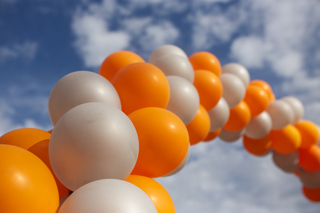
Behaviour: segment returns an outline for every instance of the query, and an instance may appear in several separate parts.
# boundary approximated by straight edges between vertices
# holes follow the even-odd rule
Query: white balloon
[[[272,127],[272,122],[271,118],[267,112],[263,111],[263,112],[256,116],[251,118],[249,123],[247,126],[245,134],[248,137],[254,139],[259,139],[264,137],[271,131]]]
[[[269,103],[268,108],[267,106],[266,112],[270,115],[272,122],[272,129],[276,129],[275,130],[284,128],[287,125],[292,123],[293,117],[293,112],[290,106],[284,101],[279,100],[275,100],[275,101]]]
[[[240,64],[236,63],[228,63],[222,67],[222,73],[228,73],[233,74],[240,78],[246,87],[247,87],[250,81],[250,76],[248,71],[245,67]]]
[[[223,86],[223,97],[226,101],[231,109],[238,105],[243,99],[245,95],[246,89],[246,88],[244,84],[240,78],[233,74],[229,73],[223,73],[220,75],[220,79]]]
[[[126,179],[130,174],[136,164],[139,148],[138,136],[134,126],[129,118],[119,109],[111,105],[98,102],[91,102],[76,106],[63,115],[54,128],[49,143],[49,158],[54,172],[63,185],[73,191],[85,184],[95,180],[107,178],[122,179]]]
[[[287,96],[280,99],[280,100],[284,101],[292,108],[293,112],[293,119],[291,123],[292,124],[294,125],[295,124],[300,120],[301,120],[304,114],[304,107],[302,103],[299,99],[296,98],[291,96]]]
[[[305,186],[309,188],[319,188],[320,186],[320,171],[317,171],[313,172],[307,171],[301,168],[300,168],[299,172],[299,176],[300,180],[303,184]]]
[[[106,79],[102,76],[96,73],[87,71],[76,71],[78,72],[73,72],[63,77],[56,83],[51,92],[49,98],[48,105],[48,109],[50,120],[54,126],[60,118],[69,110],[74,107],[81,104],[89,102],[101,102],[109,104],[121,109],[121,104],[120,99],[117,92],[111,83]]]
[[[136,186],[126,181],[113,179],[103,179],[88,183],[75,191],[70,195],[62,205],[58,212],[59,213],[157,213],[156,208],[151,200],[146,193]]]
[[[222,129],[222,130],[219,135],[219,138],[224,141],[227,142],[234,142],[241,138],[244,135],[246,127],[242,129],[237,131],[229,131],[225,129]]]
[[[281,154],[275,151],[273,151],[272,159],[276,166],[278,167],[283,171],[288,173],[292,173],[296,172],[299,168],[299,158],[298,151],[295,151],[289,154]]]
[[[223,97],[219,100],[219,101],[215,107],[208,111],[208,112],[210,119],[210,132],[215,131],[224,126],[228,120],[230,115],[230,110],[228,104]]]
[[[174,170],[168,174],[166,175],[165,176],[165,177],[174,175],[175,174],[179,172],[185,167],[189,160],[191,151],[190,146],[190,144],[188,150],[188,151],[184,159],[180,165]]]
[[[163,73],[167,76],[179,76],[186,79],[192,83],[193,83],[194,79],[194,71],[192,66],[188,59],[179,55],[173,54],[167,54],[157,59],[153,64],[163,71]]]
[[[198,92],[194,85],[187,80],[181,77],[175,76],[168,76],[167,78],[169,83],[170,89],[170,96],[168,104],[166,108],[167,109],[177,115],[184,123],[186,125],[191,122],[196,115],[200,104],[200,101]]]
[[[174,45],[166,44],[168,45],[163,45],[159,47],[155,50],[152,53],[149,58],[148,62],[152,64],[159,58],[165,55],[169,54],[173,54],[178,55],[187,59],[188,59],[188,57],[186,53],[180,48]]]

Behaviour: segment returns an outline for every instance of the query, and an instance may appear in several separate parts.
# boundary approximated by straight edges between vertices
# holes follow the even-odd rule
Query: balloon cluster
[[[284,171],[297,174],[303,184],[303,194],[312,201],[320,202],[320,166],[319,127],[310,121],[302,120],[304,108],[301,102],[293,97],[285,97],[277,100],[269,84],[261,80],[250,80],[249,72],[241,64],[231,63],[221,66],[219,60],[210,52],[198,52],[188,57],[181,48],[171,45],[165,45],[158,48],[151,54],[147,63],[138,55],[129,51],[119,51],[107,56],[100,67],[99,73],[84,71],[73,72],[61,78],[54,86],[49,96],[48,109],[50,119],[54,127],[51,131],[29,128],[16,129],[0,136],[0,208],[2,213],[21,212],[57,212],[61,213],[108,212],[174,213],[175,209],[170,195],[154,178],[169,176],[178,172],[187,164],[190,154],[190,145],[211,141],[217,137],[226,142],[232,142],[242,138],[244,147],[252,155],[261,156],[272,153],[274,164]],[[73,192],[69,197],[69,190]]]

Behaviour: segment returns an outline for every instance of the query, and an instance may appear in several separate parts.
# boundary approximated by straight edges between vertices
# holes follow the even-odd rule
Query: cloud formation
[[[0,62],[5,62],[9,60],[18,59],[25,59],[30,60],[34,59],[38,49],[38,43],[31,41],[26,41],[22,43],[17,43],[10,46],[0,46]]]

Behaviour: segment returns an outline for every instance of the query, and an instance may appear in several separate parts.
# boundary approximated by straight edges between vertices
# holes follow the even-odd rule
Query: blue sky
[[[153,0],[117,1],[107,0],[95,1],[55,0],[0,0],[0,135],[10,130],[21,127],[36,127],[44,129],[52,129],[47,110],[47,103],[50,92],[55,83],[65,75],[73,71],[86,70],[97,72],[103,59],[113,52],[124,49],[136,52],[146,60],[154,49],[164,44],[174,44],[180,47],[189,55],[198,51],[210,51],[218,57],[222,65],[232,62],[240,63],[248,69],[252,79],[261,79],[267,81],[272,87],[277,98],[288,96],[296,96],[304,104],[306,112],[304,117],[320,125],[320,2],[315,0],[279,0],[256,1],[252,0],[232,1],[227,0],[167,1]],[[209,143],[193,146],[191,152],[191,160],[183,170],[175,176],[158,179],[167,189],[174,200],[177,212],[224,212],[291,212],[319,212],[320,204],[309,203],[300,192],[301,185],[298,179],[292,175],[285,174],[272,163],[270,156],[259,158],[251,156],[244,151],[240,141],[231,144],[227,144],[218,139]]]

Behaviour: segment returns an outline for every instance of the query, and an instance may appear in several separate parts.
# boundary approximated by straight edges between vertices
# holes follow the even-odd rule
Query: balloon
[[[248,137],[253,139],[257,139],[265,137],[271,131],[272,127],[272,121],[268,113],[264,111],[265,112],[263,112],[256,116],[251,118],[247,126],[245,134]]]
[[[248,86],[250,80],[250,76],[248,71],[245,67],[240,64],[236,63],[228,63],[222,67],[222,73],[228,73],[233,74],[240,78],[246,87]]]
[[[122,107],[122,111],[127,114],[144,107],[155,107],[166,108],[169,101],[170,91],[170,87],[168,81],[166,77],[160,69],[153,65],[148,63],[135,63],[127,66],[120,70],[113,78],[112,83],[116,89],[119,95],[121,101]]]
[[[199,94],[200,100],[200,104],[202,105],[208,110],[212,109],[219,101],[222,96],[223,90],[222,85],[220,80],[217,76],[210,72],[205,70],[199,70],[195,71],[195,76],[194,83],[193,83],[197,90]]]
[[[59,198],[61,198],[69,194],[69,189],[64,186],[58,179],[54,173],[51,166],[49,158],[49,139],[46,139],[35,144],[28,149],[28,150],[42,160],[42,162],[44,162],[49,169],[53,176],[56,182],[58,188],[59,194]]]
[[[223,97],[226,101],[231,109],[233,108],[241,102],[245,96],[246,88],[242,81],[236,76],[232,74],[228,73],[222,73],[220,77],[221,82],[223,87]]]
[[[311,189],[304,186],[302,188],[303,193],[307,199],[309,199],[311,201],[316,202],[320,202],[320,187],[315,189]]]
[[[146,193],[152,201],[155,206],[157,210],[157,213],[175,213],[175,209],[174,204],[170,195],[162,185],[156,181],[150,178],[138,175],[131,175],[125,180],[128,182],[133,184],[138,187]]]
[[[222,128],[219,129],[208,133],[207,137],[204,139],[203,138],[203,142],[208,142],[214,139],[218,136],[219,136],[219,135],[222,130]]]
[[[134,125],[138,134],[139,140],[139,153],[137,162],[132,172],[135,175],[141,175],[154,178],[163,176],[171,172],[181,164],[187,153],[189,145],[189,138],[187,129],[179,117],[173,113],[165,109],[153,107],[146,108],[140,109],[130,114],[129,117]]]
[[[295,151],[291,153],[287,154],[282,154],[278,153],[275,151],[273,151],[272,159],[276,166],[277,166],[283,171],[289,173],[293,173],[299,170],[299,158],[298,151]]]
[[[28,212],[37,213],[54,213],[57,211],[59,204],[59,196],[56,183],[50,171],[47,167],[38,157],[26,150],[16,146],[0,144],[0,205],[1,213],[24,213]]]
[[[248,104],[251,114],[252,117],[254,117],[258,115],[267,109],[269,103],[269,99],[268,95],[263,89],[258,86],[253,85],[249,85],[251,86],[247,87],[246,94],[245,93],[244,101]]]
[[[186,126],[189,134],[190,145],[194,145],[198,143],[204,139],[208,134],[210,129],[210,118],[207,111],[206,110],[201,104],[198,109],[197,113],[193,120]]]
[[[161,69],[166,76],[178,76],[184,78],[190,82],[193,83],[194,79],[194,71],[192,66],[188,59],[188,58],[179,55],[173,54],[166,54],[157,59],[154,63],[151,63]]]
[[[320,170],[313,172],[307,171],[303,169],[300,169],[299,172],[299,177],[303,185],[309,188],[314,188],[312,189],[319,188],[320,186]]]
[[[271,86],[266,82],[262,80],[254,80],[250,82],[249,85],[255,85],[260,87],[265,90],[265,91],[268,95],[269,99],[269,103],[270,102],[275,100],[275,97],[272,90]]]
[[[49,139],[51,135],[51,134],[43,130],[35,128],[19,128],[21,129],[16,129],[6,133],[0,137],[0,144],[5,144],[12,145],[20,147],[24,149],[28,149],[29,148],[33,145],[42,140]]]
[[[247,104],[243,101],[242,100],[239,104],[230,110],[230,114],[229,118],[227,122],[223,127],[225,129],[231,131],[237,131],[242,129],[245,127],[246,127],[250,120],[250,110]]]
[[[216,56],[209,52],[203,51],[199,52],[197,52],[193,54],[189,57],[189,61],[190,61],[195,71],[198,70],[205,70],[209,71],[213,73],[218,77],[220,76],[221,72],[221,66],[220,62]]]
[[[319,134],[318,139],[316,143],[317,146],[320,146],[320,126],[317,125],[318,131],[318,136]]]
[[[291,123],[291,124],[295,124],[303,117],[304,113],[304,107],[300,100],[297,99],[297,98],[289,96],[279,99],[283,101],[284,101],[292,108],[293,112],[293,119]]]
[[[150,213],[158,213],[153,203],[146,193],[136,186],[128,182],[123,180],[113,179],[101,179],[89,183],[81,187],[72,193],[66,200],[62,205],[58,213],[104,213]]]
[[[145,62],[140,56],[135,53],[128,51],[122,50],[124,51],[118,51],[111,54],[105,58],[101,65],[99,70],[99,74],[106,78],[107,80],[111,82],[115,74],[124,67],[130,64],[140,62]]]
[[[276,100],[274,101],[269,103],[268,108],[267,106],[266,112],[270,115],[272,122],[272,129],[278,130],[283,128],[287,125],[292,123],[293,117],[293,112],[291,108],[286,102],[280,100]]]
[[[302,140],[301,144],[301,148],[307,148],[314,144],[316,144],[319,137],[319,134],[317,125],[310,121],[306,120],[302,121],[298,121],[295,125],[295,126],[299,131],[301,135]]]
[[[192,83],[181,77],[175,76],[169,76],[167,77],[170,87],[170,95],[169,102],[166,108],[168,110],[176,114],[184,123],[186,125],[192,121],[196,115],[200,104],[199,95],[196,88],[194,87]]]
[[[63,185],[73,191],[85,184],[95,180],[106,178],[125,179],[131,172],[137,160],[139,149],[139,143],[137,133],[130,119],[119,109],[111,105],[98,102],[90,102],[75,107],[68,111],[58,122],[55,126],[50,139],[49,148],[49,158],[54,172]]]
[[[248,152],[256,156],[263,156],[270,152],[271,144],[270,135],[267,135],[262,138],[257,139],[253,139],[248,137],[244,135],[243,138],[243,145],[245,149]]]
[[[115,89],[110,82],[100,75],[96,73],[87,71],[77,71],[66,75],[57,82],[53,88],[50,94],[48,104],[48,109],[50,120],[54,126],[60,118],[69,110],[78,105],[89,102],[101,102],[109,104],[121,109],[121,105],[119,97]]]
[[[174,45],[166,44],[168,45],[163,45],[159,47],[155,50],[152,53],[149,58],[148,62],[152,64],[154,64],[155,61],[161,57],[165,55],[170,55],[174,54],[188,59],[188,57],[184,51],[180,48]]]
[[[301,144],[301,137],[300,133],[297,129],[297,128],[290,124],[279,130],[271,130],[270,134],[272,143],[272,148],[277,152],[281,154],[289,154],[299,149]]]
[[[224,126],[228,120],[230,115],[230,110],[228,105],[224,98],[221,98],[215,107],[208,111],[208,112],[210,119],[210,132],[216,131]]]
[[[173,171],[166,175],[165,176],[165,177],[174,175],[175,174],[179,172],[185,167],[189,160],[191,151],[190,146],[189,147],[187,153],[184,159],[177,168],[173,170]]]
[[[307,171],[314,172],[318,170],[320,170],[320,147],[319,147],[315,145],[312,145],[308,148],[299,150],[299,164],[303,169]]]
[[[234,142],[241,138],[244,134],[245,130],[245,128],[237,131],[229,131],[223,128],[222,129],[222,130],[219,135],[219,138],[224,141],[227,142]]]

